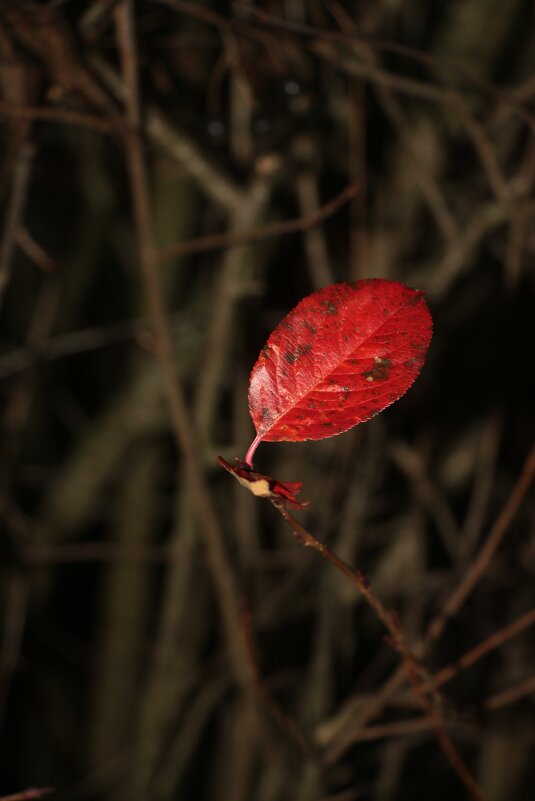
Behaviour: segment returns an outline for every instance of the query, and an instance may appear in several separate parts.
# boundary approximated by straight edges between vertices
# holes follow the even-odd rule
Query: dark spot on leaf
[[[265,345],[262,350],[262,354],[266,359],[269,355],[270,349],[269,345]]]
[[[417,291],[417,294],[412,297],[409,301],[409,306],[414,306],[418,303],[419,303],[423,296],[423,294],[421,291]]]
[[[420,343],[415,341],[411,341],[410,344],[411,348],[412,348],[417,351],[422,351],[422,352],[427,350],[427,346],[426,343]]]
[[[372,381],[379,381],[387,379],[390,373],[391,367],[391,359],[385,358],[377,362],[374,367],[370,370],[364,373],[367,380]]]
[[[320,303],[324,307],[326,315],[327,314],[335,315],[338,314],[338,308],[334,302],[330,300],[325,300]]]
[[[301,356],[308,355],[312,349],[312,345],[308,343],[303,346],[298,345],[296,353],[289,351],[285,353],[284,357],[287,362],[293,365]]]
[[[395,282],[368,280],[326,288],[305,298],[272,334],[252,374],[257,380],[250,383],[250,407],[257,430],[275,440],[319,439],[333,434],[328,428],[339,430],[370,418],[398,398],[413,381],[423,361],[432,329],[425,299],[420,293]],[[398,326],[380,326],[399,310],[404,313]],[[357,290],[367,302],[353,304],[353,294]],[[287,409],[283,427],[278,408]],[[272,414],[266,421],[266,404]],[[317,389],[319,381],[326,392],[322,393]],[[343,386],[344,378],[351,383]]]

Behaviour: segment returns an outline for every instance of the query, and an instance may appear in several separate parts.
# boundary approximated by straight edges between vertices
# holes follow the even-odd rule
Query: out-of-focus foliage
[[[268,333],[302,296],[331,282],[386,277],[424,290],[436,324],[427,366],[409,394],[378,418],[340,437],[310,444],[262,444],[254,460],[258,471],[303,483],[311,508],[298,514],[309,529],[365,574],[386,606],[395,609],[413,646],[467,574],[518,480],[533,437],[535,309],[535,56],[533,4],[525,0],[319,2],[219,3],[141,0],[129,5],[135,30],[134,68],[140,77],[142,130],[157,269],[162,284],[177,374],[187,403],[188,425],[206,494],[200,501],[187,450],[173,437],[146,288],[140,274],[139,219],[132,210],[127,153],[128,66],[119,56],[121,2],[0,0],[1,227],[0,231],[1,551],[0,582],[0,796],[31,786],[55,786],[58,800],[312,801],[445,801],[465,794],[405,682],[385,691],[400,662],[374,616],[343,577],[297,543],[271,507],[245,492],[217,466],[216,456],[242,457],[254,434],[247,408],[247,375]],[[517,509],[491,562],[425,657],[432,675],[519,619],[517,631],[443,684],[442,722],[489,801],[524,801],[534,793],[534,584],[533,507],[527,498]]]

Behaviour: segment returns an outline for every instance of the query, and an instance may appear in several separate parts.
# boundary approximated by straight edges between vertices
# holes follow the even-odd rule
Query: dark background
[[[256,801],[417,801],[467,798],[405,681],[387,696],[384,688],[401,663],[375,616],[341,574],[297,543],[271,506],[252,497],[217,466],[216,455],[242,458],[254,435],[247,408],[247,376],[271,328],[306,294],[331,282],[380,276],[425,290],[436,331],[422,375],[406,396],[377,418],[337,438],[318,442],[260,445],[255,467],[284,480],[301,480],[311,509],[296,514],[312,532],[367,575],[378,597],[397,614],[413,646],[472,568],[521,475],[533,441],[535,310],[535,108],[533,4],[527,0],[318,2],[214,3],[162,2],[16,2],[0,1],[1,315],[0,796],[34,786],[54,786],[58,801],[90,799]],[[517,503],[489,563],[424,660],[433,675],[517,620],[517,630],[443,685],[439,718],[489,801],[525,801],[534,794],[534,596],[533,493]],[[210,235],[224,235],[187,252],[171,246]],[[165,301],[166,323],[153,318],[155,286]],[[264,225],[296,220],[291,232],[264,231]],[[140,126],[136,118],[133,73],[141,89]],[[252,232],[257,240],[231,247],[233,239]],[[350,185],[358,189],[352,200],[337,197]]]

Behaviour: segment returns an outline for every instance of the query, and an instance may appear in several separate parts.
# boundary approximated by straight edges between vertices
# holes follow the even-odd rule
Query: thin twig
[[[433,272],[427,284],[427,290],[429,294],[437,298],[442,297],[459,277],[463,269],[472,263],[475,253],[486,236],[491,232],[508,221],[508,209],[501,204],[492,201],[477,208],[474,213],[464,224],[456,240],[450,244],[439,263],[434,265]],[[526,213],[534,214],[535,204],[526,204]]]
[[[8,204],[0,247],[0,305],[6,290],[10,277],[12,260],[16,244],[19,227],[21,223],[34,153],[34,146],[27,142],[22,145],[18,151],[13,171],[13,180],[10,198]]]
[[[485,568],[510,526],[532,484],[535,474],[535,444],[525,460],[522,472],[514,486],[500,514],[491,528],[486,541],[471,568],[465,576],[452,596],[460,599],[460,590],[463,586],[463,596],[466,601],[466,590],[472,591],[483,574],[480,566],[484,562]],[[325,757],[326,764],[330,764],[337,760],[353,741],[357,733],[366,726],[368,722],[379,716],[387,704],[404,683],[406,676],[405,667],[399,666],[392,674],[383,687],[358,714],[352,716],[351,727],[344,726],[342,732],[337,728],[336,733],[332,738],[332,743]],[[424,657],[433,641],[437,639],[443,631],[446,620],[441,609],[430,625],[427,636],[417,647],[416,651],[420,659]],[[350,700],[345,706],[349,709],[354,701]],[[465,582],[470,575],[470,588]]]
[[[425,638],[427,645],[436,640],[442,633],[448,621],[456,615],[488,568],[496,550],[500,544],[530,487],[535,477],[535,441],[528,455],[521,475],[514,489],[505,506],[492,527],[483,546],[455,590],[448,599],[428,628]]]
[[[300,211],[306,217],[313,217],[321,212],[318,174],[312,166],[319,161],[318,147],[317,143],[311,135],[304,135],[296,138],[293,147],[293,153],[297,163],[304,163],[306,166],[298,172],[296,179],[296,195]],[[310,277],[312,286],[318,289],[324,286],[334,283],[335,279],[330,261],[326,237],[323,230],[315,228],[309,229],[305,231],[304,243]]]
[[[507,286],[511,289],[516,286],[520,278],[522,266],[522,260],[524,255],[525,241],[529,232],[528,221],[528,217],[526,213],[526,203],[519,202],[512,207],[516,210],[511,221],[507,245],[505,260],[505,279]]]
[[[431,478],[423,457],[414,449],[402,441],[395,441],[390,448],[389,454],[396,465],[411,482],[414,494],[433,520],[442,539],[443,544],[453,562],[458,558],[460,539],[459,527],[447,499],[439,488]]]
[[[396,737],[426,732],[432,729],[431,723],[427,717],[415,717],[365,728],[355,733],[352,739],[352,743],[372,741],[385,738]],[[485,698],[481,705],[482,709],[490,711],[504,707],[535,693],[535,675],[530,677],[500,692]]]
[[[484,708],[491,710],[500,708],[510,704],[527,696],[535,693],[535,675],[505,690],[495,694],[484,701]]]
[[[0,356],[0,380],[7,378],[43,363],[108,347],[130,341],[141,342],[150,335],[147,325],[147,319],[139,319],[113,325],[83,329],[62,334],[52,338],[46,341],[38,354],[35,349],[27,345],[7,352]]]
[[[207,195],[219,206],[231,212],[240,202],[244,193],[241,187],[223,167],[219,164],[184,131],[174,121],[172,125],[158,108],[149,106],[144,113],[144,120],[139,120],[138,132],[141,128],[141,123],[144,122],[144,129],[149,139],[183,167],[186,172],[197,182],[200,191]],[[91,65],[107,88],[118,100],[125,101],[128,93],[124,82],[114,69],[103,59],[95,55],[90,60]]]
[[[415,695],[432,727],[436,738],[451,767],[473,798],[479,801],[483,801],[484,797],[475,779],[466,766],[448,734],[445,731],[438,711],[430,699],[434,689],[418,659],[406,642],[403,632],[395,614],[387,611],[377,596],[373,593],[367,580],[361,573],[352,568],[323,543],[318,540],[293,517],[284,503],[273,497],[270,501],[291,528],[297,540],[305,547],[313,548],[356,586],[364,599],[373,610],[390,635],[390,642],[403,658],[408,677]]]
[[[359,186],[359,195],[351,202],[349,211],[350,221],[350,275],[355,279],[364,277],[368,274],[370,259],[370,252],[369,215],[367,145],[367,106],[365,86],[364,82],[359,79],[348,77],[348,119],[347,124],[348,146],[348,171],[353,182]]]
[[[485,426],[478,449],[477,461],[475,466],[470,498],[463,522],[461,536],[461,559],[466,562],[471,559],[480,537],[492,492],[495,478],[498,452],[502,431],[503,423],[501,413],[492,413]]]
[[[175,123],[171,125],[163,114],[157,108],[148,108],[146,118],[146,129],[149,137],[170,156],[182,165],[184,169],[195,179],[201,192],[207,195],[220,207],[230,212],[238,206],[244,197],[244,191],[225,170],[200,148],[198,143],[181,131]]]
[[[191,483],[194,502],[207,551],[207,557],[217,593],[234,671],[239,683],[247,689],[254,685],[254,677],[251,673],[248,661],[243,655],[244,647],[239,628],[239,608],[233,576],[224,551],[220,529],[206,485],[195,447],[193,431],[181,385],[177,375],[171,337],[168,326],[154,248],[147,176],[140,133],[141,114],[137,78],[137,60],[130,0],[124,0],[116,10],[117,39],[121,60],[125,86],[127,115],[132,129],[124,137],[139,251],[140,266],[157,343],[156,355],[161,368],[170,419],[177,444],[182,454]]]
[[[364,79],[377,86],[431,102],[449,105],[451,99],[447,91],[434,85],[395,74],[388,71],[375,64],[365,61],[361,61],[341,52],[338,46],[329,44],[323,41],[319,41],[310,45],[310,50],[321,58],[336,64],[351,76]],[[353,46],[364,46],[363,42],[353,41]]]
[[[461,671],[471,666],[493,650],[497,648],[511,638],[515,636],[528,627],[535,624],[535,609],[532,609],[508,626],[493,634],[467,652],[453,664],[442,669],[432,677],[435,686],[439,687],[450,681]]]
[[[257,689],[263,698],[267,709],[276,724],[288,739],[299,751],[306,758],[314,762],[314,754],[310,745],[296,724],[288,715],[276,700],[262,675],[259,658],[255,643],[250,610],[244,607],[242,611],[241,627],[243,639],[246,644],[250,662],[256,678]]]
[[[253,274],[253,261],[248,249],[237,249],[226,252],[214,283],[214,299],[207,332],[205,352],[194,398],[195,416],[198,431],[202,432],[206,445],[210,440],[220,389],[226,374],[236,317],[236,306],[250,282]],[[246,231],[258,224],[264,213],[271,195],[272,180],[259,175],[252,183],[248,194],[239,204],[230,216],[230,224],[235,232]],[[258,270],[258,257],[254,262]]]
[[[0,101],[0,116],[10,118],[29,120],[40,120],[86,128],[99,133],[115,133],[124,127],[120,120],[107,118],[88,113],[44,106],[16,106]]]
[[[525,96],[501,89],[473,75],[458,62],[447,62],[443,59],[438,59],[430,53],[395,42],[374,37],[364,36],[354,29],[352,32],[327,30],[282,18],[260,9],[235,3],[235,7],[244,9],[245,24],[250,25],[253,17],[265,26],[292,32],[303,37],[339,44],[356,45],[364,45],[375,50],[397,54],[409,59],[443,71],[448,70],[457,72],[467,84],[492,97],[513,111],[533,130],[535,129],[535,116],[521,103]],[[425,89],[440,91],[436,86],[422,82],[421,86]],[[531,93],[531,84],[526,92]]]
[[[425,163],[419,150],[414,144],[411,126],[403,108],[389,86],[389,82],[380,79],[384,72],[380,66],[373,50],[363,42],[357,40],[353,42],[351,57],[346,58],[339,52],[340,48],[320,42],[311,48],[321,57],[326,57],[338,66],[351,74],[351,67],[354,63],[359,69],[362,65],[371,72],[366,77],[370,79],[385,113],[398,132],[401,140],[411,158],[414,167],[415,177],[439,228],[446,241],[453,242],[458,235],[458,225],[450,210],[441,186]],[[339,6],[340,16],[339,22],[350,32],[355,31],[355,23]],[[357,75],[362,74],[357,70]]]
[[[472,115],[463,100],[452,93],[454,107],[465,127],[487,177],[488,182],[498,202],[506,206],[511,202],[511,194],[496,153],[494,148],[483,126]]]
[[[159,249],[157,256],[159,262],[196,253],[233,247],[285,234],[309,231],[317,227],[334,214],[350,200],[358,194],[357,186],[349,185],[345,189],[316,211],[306,216],[271,223],[246,231],[231,231],[220,234],[209,235],[188,241],[175,244]]]
[[[429,732],[431,728],[431,724],[428,718],[422,716],[368,727],[356,732],[352,741],[353,743],[362,742],[368,742],[387,738],[391,738],[422,733],[423,732]]]
[[[32,237],[27,228],[20,226],[17,236],[17,243],[19,247],[38,268],[45,272],[50,272],[54,270],[56,266],[56,262],[52,259],[35,239]]]

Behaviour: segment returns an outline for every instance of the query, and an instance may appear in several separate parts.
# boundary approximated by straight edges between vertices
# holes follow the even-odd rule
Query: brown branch
[[[352,739],[352,743],[361,742],[367,742],[387,738],[416,734],[430,731],[432,727],[428,717],[417,717],[368,727],[356,733]],[[535,675],[530,677],[500,692],[485,698],[481,705],[484,710],[492,711],[509,705],[527,696],[535,693]]]
[[[262,674],[254,637],[251,614],[249,608],[243,607],[241,618],[242,639],[245,643],[251,668],[255,676],[257,689],[264,701],[267,710],[276,724],[292,745],[298,749],[302,756],[314,763],[315,758],[312,748],[296,724],[283,709],[273,695]]]
[[[365,277],[368,273],[371,249],[371,240],[369,228],[369,215],[367,143],[368,112],[365,87],[364,83],[358,79],[348,77],[348,118],[347,125],[348,147],[348,172],[353,182],[359,186],[359,196],[351,202],[349,211],[350,223],[350,251],[351,277],[356,279]]]
[[[427,645],[436,640],[442,633],[448,621],[456,615],[487,570],[494,555],[527,493],[535,477],[535,443],[534,441],[523,468],[522,473],[511,494],[505,506],[492,527],[483,546],[454,591],[443,606],[428,628],[425,639]]]
[[[478,451],[468,508],[463,521],[461,535],[461,558],[466,564],[471,558],[480,538],[492,493],[496,473],[498,452],[503,428],[503,422],[501,413],[493,412],[486,423],[481,438]]]
[[[474,253],[480,246],[485,236],[500,226],[506,223],[508,219],[508,210],[503,204],[492,201],[477,208],[472,216],[465,221],[457,238],[450,244],[438,264],[434,263],[432,273],[427,284],[427,292],[437,298],[443,296],[458,278],[464,268],[470,263]]]
[[[22,252],[43,272],[52,272],[56,267],[56,262],[51,258],[40,244],[32,237],[27,228],[21,226],[18,231],[17,238],[17,243]]]
[[[415,717],[389,723],[368,727],[355,734],[352,742],[368,742],[388,738],[417,734],[430,731],[430,722],[427,717]]]
[[[241,638],[239,623],[239,607],[234,580],[223,546],[220,526],[214,511],[196,451],[193,430],[182,388],[179,382],[158,270],[153,238],[147,174],[140,132],[141,113],[138,89],[138,73],[131,0],[123,0],[116,10],[116,31],[126,95],[125,102],[131,130],[125,133],[124,140],[131,191],[139,252],[140,267],[157,344],[156,354],[161,370],[171,423],[176,442],[185,462],[185,470],[191,482],[193,498],[207,552],[207,558],[214,582],[235,675],[244,689],[250,689],[254,682]]]
[[[13,170],[13,181],[7,209],[0,247],[0,305],[8,285],[11,271],[11,265],[17,241],[18,231],[21,223],[34,153],[34,147],[28,142],[24,142],[18,150]]]
[[[130,341],[145,345],[145,341],[150,334],[146,319],[139,319],[107,326],[83,329],[62,334],[47,340],[37,354],[34,347],[25,346],[8,351],[0,356],[0,381],[13,375],[32,368],[39,364],[108,347]]]
[[[338,46],[329,44],[323,41],[318,41],[310,45],[311,51],[323,59],[333,63],[353,77],[362,78],[377,86],[424,100],[440,104],[449,105],[451,101],[448,91],[434,85],[405,77],[387,71],[379,66],[363,60],[358,60],[341,52]],[[363,42],[353,41],[353,45],[363,45]]]
[[[391,41],[364,35],[354,29],[352,32],[327,30],[282,18],[260,9],[242,5],[247,26],[251,24],[251,19],[255,19],[266,26],[291,32],[303,37],[328,42],[351,45],[360,44],[378,51],[393,53],[441,71],[450,70],[460,75],[467,85],[475,88],[509,108],[533,130],[535,130],[535,116],[521,103],[526,95],[504,90],[472,74],[458,62],[450,62],[437,58],[430,53]],[[422,91],[434,91],[436,97],[440,89],[429,83],[421,82]],[[529,83],[526,90],[528,98],[533,88]]]
[[[511,222],[506,251],[505,262],[505,279],[507,286],[511,289],[516,286],[520,278],[522,265],[522,260],[525,250],[525,242],[529,232],[527,209],[527,204],[521,201],[513,206],[514,212]]]
[[[520,507],[533,481],[535,472],[535,444],[524,463],[523,469],[495,523],[491,528],[485,544],[476,558],[472,567],[464,577],[452,597],[460,598],[460,588],[464,587],[463,594],[465,600],[466,589],[472,590],[483,574],[480,568],[482,556],[486,565],[505,535]],[[334,741],[326,754],[325,761],[330,764],[340,757],[354,739],[356,733],[365,727],[368,722],[379,716],[387,704],[404,683],[406,676],[405,668],[401,665],[389,678],[383,687],[358,714],[353,717],[350,732],[345,725],[343,731],[333,737]],[[416,650],[419,657],[424,657],[433,641],[439,637],[443,630],[446,621],[441,610],[428,628],[428,635],[418,646]],[[470,587],[465,583],[470,575]],[[346,704],[346,708],[350,706],[351,701]],[[472,572],[477,564],[476,573]]]
[[[438,742],[450,765],[473,799],[483,801],[484,797],[475,779],[469,771],[449,736],[444,729],[440,715],[430,696],[434,694],[434,688],[418,659],[406,642],[402,629],[395,615],[387,611],[380,600],[373,592],[366,578],[360,572],[353,569],[327,546],[316,538],[293,517],[284,503],[273,497],[271,503],[288,524],[297,540],[305,547],[312,548],[328,561],[357,587],[362,597],[373,610],[390,635],[390,642],[403,658],[408,677],[414,693],[426,716]]]
[[[159,147],[171,158],[180,164],[197,183],[201,192],[209,197],[219,206],[228,211],[235,209],[240,203],[244,195],[243,189],[223,167],[219,164],[184,131],[179,128],[175,123],[171,124],[158,108],[153,106],[147,108],[144,114],[144,131],[153,144]],[[107,88],[118,100],[125,102],[128,92],[124,82],[112,67],[104,59],[94,56],[90,60],[93,68]]]
[[[188,241],[171,245],[159,250],[157,256],[159,262],[196,253],[232,247],[262,240],[266,238],[292,233],[309,231],[317,227],[334,214],[350,200],[358,194],[357,186],[349,185],[340,193],[312,214],[293,219],[275,222],[246,231],[227,232],[220,234],[209,235]]]
[[[362,75],[371,81],[383,110],[398,133],[403,144],[411,158],[414,168],[415,178],[440,230],[446,241],[454,242],[458,235],[458,225],[448,206],[446,198],[439,183],[422,158],[418,148],[414,144],[411,125],[398,99],[392,92],[388,81],[383,80],[384,73],[372,48],[358,40],[353,40],[352,53],[349,58],[340,53],[340,48],[320,42],[313,45],[311,49],[319,56],[327,59],[351,75],[353,65],[357,75]],[[355,25],[351,17],[339,7],[340,24],[348,31],[354,32]],[[361,73],[361,67],[370,72]]]
[[[227,211],[231,211],[237,207],[243,199],[244,195],[243,190],[226,171],[199,147],[198,143],[189,138],[183,131],[179,131],[176,125],[171,125],[165,117],[155,108],[149,108],[146,117],[146,132],[153,142],[184,167],[197,183],[200,191],[211,198],[216,204]]]
[[[450,681],[461,671],[471,666],[493,650],[497,648],[511,638],[515,636],[528,627],[535,624],[535,609],[532,609],[508,626],[493,634],[464,654],[455,664],[445,667],[433,676],[433,681],[435,686],[439,687]]]
[[[58,109],[45,106],[16,106],[0,101],[0,116],[10,118],[30,120],[40,120],[61,123],[85,128],[102,133],[113,133],[122,129],[124,125],[118,120],[113,120],[84,112],[74,111],[66,109]]]
[[[510,688],[495,694],[484,701],[484,708],[491,710],[501,708],[522,698],[535,693],[535,676],[531,676]]]
[[[318,174],[313,165],[318,163],[320,157],[317,143],[311,135],[301,135],[296,138],[293,144],[292,151],[296,163],[304,165],[298,172],[295,181],[295,189],[299,210],[304,217],[313,217],[321,212],[319,183]],[[335,282],[325,232],[319,228],[306,229],[304,240],[304,245],[309,273],[312,286],[317,289]]]
[[[496,153],[483,125],[473,117],[463,101],[452,93],[455,108],[470,138],[487,177],[488,183],[494,194],[497,201],[508,207],[511,200],[511,194]]]
[[[393,442],[389,450],[389,454],[395,464],[410,482],[415,496],[434,522],[440,535],[445,548],[454,563],[458,556],[461,537],[456,519],[446,498],[440,489],[429,476],[429,471],[422,455],[404,442],[398,440]]]

